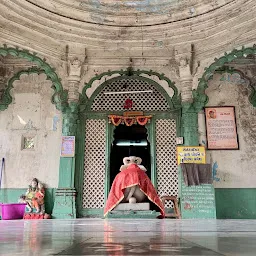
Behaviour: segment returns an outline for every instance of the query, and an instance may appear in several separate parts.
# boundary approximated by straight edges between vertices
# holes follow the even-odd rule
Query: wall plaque
[[[179,166],[182,163],[195,163],[202,164],[206,163],[206,159],[205,148],[204,146],[178,146],[177,149],[177,161]]]
[[[229,106],[225,107],[205,107],[206,124],[207,144],[208,150],[233,149],[239,149],[238,138],[237,134],[235,114],[235,110],[234,106]]]
[[[75,136],[62,136],[61,153],[61,157],[74,157],[75,153]]]

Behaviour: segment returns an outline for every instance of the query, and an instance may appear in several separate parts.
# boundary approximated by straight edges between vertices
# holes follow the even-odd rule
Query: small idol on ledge
[[[25,195],[21,195],[20,198],[19,202],[22,203],[27,203],[26,210],[27,213],[32,213],[45,214],[45,206],[44,201],[45,193],[45,189],[42,183],[37,180],[39,179],[34,178],[29,186]]]

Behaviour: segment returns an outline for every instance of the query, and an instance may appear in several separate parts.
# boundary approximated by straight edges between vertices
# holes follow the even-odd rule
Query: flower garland
[[[123,117],[124,122],[126,125],[127,126],[131,126],[135,123],[135,119],[132,117]]]
[[[150,118],[151,120],[152,116],[135,116],[127,117],[125,116],[109,115],[109,123],[111,123],[116,126],[120,125],[121,124],[125,124],[127,126],[132,126],[132,125],[137,123],[142,126],[143,126],[150,122]]]
[[[112,123],[116,126],[118,126],[122,121],[122,117],[120,116],[115,116],[113,115],[108,117],[112,118],[111,119]]]
[[[146,125],[149,120],[150,117],[151,119],[151,116],[140,116],[136,117],[136,119],[137,123],[143,126]]]

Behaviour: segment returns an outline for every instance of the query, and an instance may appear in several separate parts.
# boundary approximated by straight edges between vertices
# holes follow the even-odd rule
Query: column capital
[[[193,49],[193,45],[191,44],[186,44],[184,45],[175,47],[175,60],[177,64],[178,68],[179,79],[182,87],[181,88],[181,94],[182,102],[193,102],[192,91],[193,75],[192,77]]]

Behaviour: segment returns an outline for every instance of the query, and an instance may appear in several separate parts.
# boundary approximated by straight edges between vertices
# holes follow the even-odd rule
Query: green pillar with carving
[[[198,146],[199,144],[198,125],[198,112],[194,107],[192,103],[183,103],[182,106],[182,129],[184,140],[184,146]]]
[[[60,157],[59,176],[59,180],[58,187],[55,194],[55,199],[53,211],[53,218],[57,218],[68,219],[76,218],[76,193],[74,181],[75,171],[75,156],[73,157]],[[63,117],[62,136],[76,136],[78,119],[78,104],[71,102],[68,107],[63,110]]]

